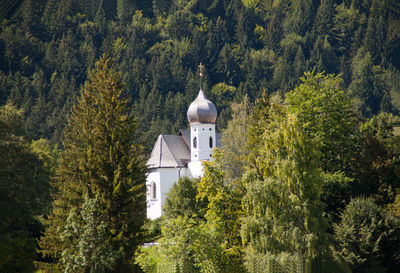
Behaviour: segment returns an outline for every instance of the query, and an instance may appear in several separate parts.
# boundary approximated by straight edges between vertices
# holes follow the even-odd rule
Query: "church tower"
[[[159,135],[151,154],[147,164],[149,168],[146,181],[147,193],[147,217],[151,219],[156,219],[162,215],[162,209],[167,196],[171,188],[180,178],[185,176],[190,178],[195,177],[201,177],[203,174],[203,161],[208,161],[212,159],[212,149],[219,145],[219,135],[215,130],[215,124],[217,116],[217,111],[215,105],[207,99],[202,89],[203,65],[200,64],[200,89],[197,98],[191,103],[187,112],[187,117],[190,124],[190,130],[180,130],[178,135]]]
[[[202,161],[206,160],[207,161],[211,160],[212,154],[212,150],[216,145],[216,137],[215,124],[217,116],[217,111],[215,106],[211,101],[207,99],[202,89],[203,64],[200,64],[200,89],[197,98],[191,103],[187,112],[187,116],[190,124],[190,137],[191,135],[190,143],[191,159],[188,165],[191,172],[194,177],[199,177],[202,175],[203,171]]]

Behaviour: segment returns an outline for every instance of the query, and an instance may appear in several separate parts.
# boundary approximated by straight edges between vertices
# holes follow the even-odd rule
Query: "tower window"
[[[154,182],[152,182],[151,187],[151,199],[155,200],[156,198],[157,200],[157,192],[156,183]]]
[[[209,128],[209,131],[212,131],[212,128]]]
[[[209,147],[212,148],[213,148],[213,139],[211,136],[209,139]]]
[[[196,148],[197,148],[197,137],[194,137],[193,140],[193,147]]]

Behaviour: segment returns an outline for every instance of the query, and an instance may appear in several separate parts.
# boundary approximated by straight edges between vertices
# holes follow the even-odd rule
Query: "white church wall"
[[[147,217],[151,219],[155,219],[161,216],[161,212],[160,191],[158,190],[157,189],[160,189],[160,173],[156,171],[151,171],[153,172],[148,173],[146,181],[146,191],[147,213]],[[152,197],[152,183],[154,182],[156,186],[156,198],[154,200]]]
[[[188,163],[188,168],[190,173],[191,174],[187,176],[189,177],[193,177],[198,178],[202,176],[203,174],[204,168],[202,162],[203,161],[193,161]]]
[[[146,183],[147,189],[147,217],[151,219],[159,218],[162,214],[162,208],[166,199],[167,195],[174,183],[178,181],[180,177],[186,176],[190,177],[190,173],[188,174],[187,168],[159,168],[148,174]],[[151,185],[154,181],[156,185],[156,199],[152,199]]]

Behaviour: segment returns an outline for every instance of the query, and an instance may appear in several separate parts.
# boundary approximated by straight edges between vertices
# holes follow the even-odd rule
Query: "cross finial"
[[[200,71],[199,76],[200,74],[200,89],[202,89],[202,82],[203,72],[204,66],[200,61],[200,65],[198,66]]]
[[[203,76],[203,72],[204,66],[200,61],[200,65],[198,66],[200,71],[200,74],[199,74],[201,78]]]

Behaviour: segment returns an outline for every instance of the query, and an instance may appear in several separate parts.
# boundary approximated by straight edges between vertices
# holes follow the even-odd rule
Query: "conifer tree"
[[[84,197],[91,199],[99,198],[97,209],[101,211],[103,221],[102,225],[108,229],[102,231],[103,247],[120,254],[113,263],[107,263],[107,267],[112,271],[123,272],[130,272],[133,266],[130,261],[136,248],[141,242],[140,236],[141,228],[145,218],[145,175],[146,171],[145,160],[141,146],[136,143],[135,139],[138,126],[135,118],[128,115],[128,106],[129,100],[124,93],[124,85],[121,80],[121,75],[114,70],[110,59],[103,56],[89,75],[88,80],[82,90],[80,100],[74,108],[65,132],[64,147],[57,173],[56,185],[57,191],[53,205],[53,210],[47,222],[48,227],[40,244],[45,261],[38,265],[43,272],[57,272],[69,266],[68,261],[74,261],[80,254],[75,245],[85,240],[83,232],[70,233],[67,239],[60,236],[66,233],[68,227],[74,225],[73,221],[77,221],[77,225],[85,226],[81,221],[87,212],[83,211]],[[81,263],[80,267],[75,267],[75,272],[86,272],[96,269],[94,263]],[[77,217],[67,218],[73,210]]]

